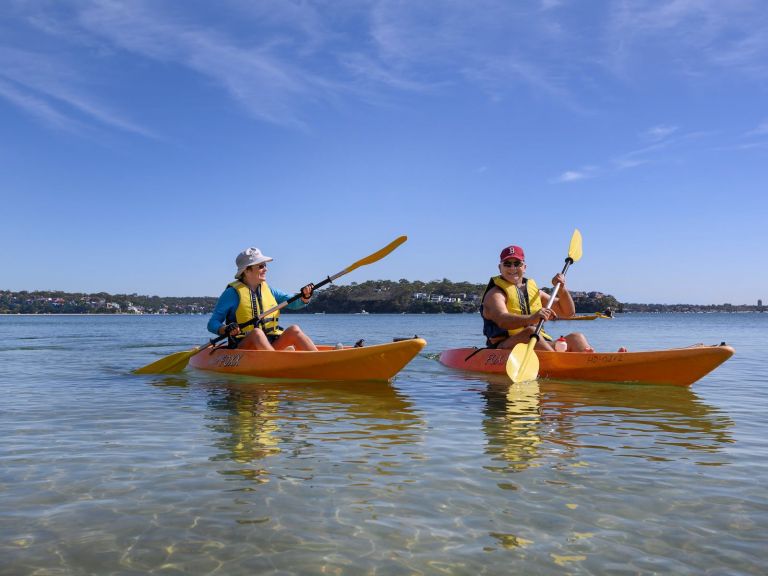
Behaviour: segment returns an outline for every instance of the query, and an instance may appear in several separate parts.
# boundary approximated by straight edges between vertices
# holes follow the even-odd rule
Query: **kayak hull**
[[[389,381],[422,350],[426,343],[423,339],[415,338],[396,342],[360,347],[347,347],[340,349],[328,346],[318,346],[318,352],[247,350],[221,348],[203,350],[191,358],[189,363],[192,367],[202,370],[272,379],[335,381]]]
[[[610,353],[587,353],[536,351],[539,362],[539,377],[552,379],[603,382],[620,382],[665,385],[689,386],[713,370],[733,355],[734,349],[727,345],[713,346],[698,345],[691,347],[655,351]],[[440,357],[440,362],[452,368],[490,374],[506,374],[506,363],[510,350],[462,348],[444,351]]]

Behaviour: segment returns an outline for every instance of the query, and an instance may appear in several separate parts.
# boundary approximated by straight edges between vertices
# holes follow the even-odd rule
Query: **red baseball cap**
[[[502,250],[500,254],[500,262],[511,259],[517,259],[524,262],[525,260],[524,252],[522,248],[514,245],[510,245]]]

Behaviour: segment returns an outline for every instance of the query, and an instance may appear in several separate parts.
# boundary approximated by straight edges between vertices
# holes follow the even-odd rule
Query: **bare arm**
[[[483,317],[508,330],[527,327],[538,323],[540,319],[548,320],[554,318],[556,314],[552,311],[543,309],[536,313],[528,315],[519,315],[511,314],[507,311],[506,304],[506,298],[502,290],[496,287],[492,287],[487,293],[483,301]],[[541,292],[542,297],[547,295]]]
[[[552,308],[558,317],[569,318],[575,314],[575,304],[565,285],[565,276],[562,274],[557,274],[552,280],[553,286],[560,282],[561,285],[554,302]],[[550,296],[544,292],[540,292],[542,303],[545,307],[550,300]]]

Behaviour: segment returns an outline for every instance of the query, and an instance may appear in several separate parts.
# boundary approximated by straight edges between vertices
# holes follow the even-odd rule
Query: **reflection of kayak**
[[[691,347],[656,351],[612,353],[584,353],[535,351],[540,363],[539,376],[543,378],[608,382],[625,382],[687,386],[706,375],[733,355],[734,349],[727,345],[713,346],[698,345]],[[506,373],[506,362],[511,350],[461,348],[444,351],[440,357],[440,362],[452,368],[485,373]]]
[[[487,380],[488,386],[480,392],[486,401],[482,428],[488,438],[487,452],[498,459],[499,455],[517,470],[529,466],[534,458],[547,455],[547,446],[558,446],[565,456],[574,458],[582,448],[594,448],[595,443],[607,446],[594,438],[578,432],[585,423],[607,425],[612,433],[601,435],[616,455],[629,456],[655,462],[658,450],[638,449],[638,444],[630,441],[635,431],[642,427],[646,441],[663,451],[672,446],[684,453],[714,454],[726,450],[733,442],[732,434],[733,420],[720,408],[709,405],[696,395],[692,387],[666,386],[663,392],[657,387],[634,386],[618,383],[585,383],[550,379],[531,382],[511,383],[506,377],[486,375],[482,376],[466,374],[465,378]]]
[[[268,378],[345,381],[356,380],[388,380],[395,376],[426,344],[425,340],[418,338],[389,343],[360,347],[346,347],[340,350],[330,346],[318,346],[318,352],[246,350],[219,348],[212,351],[203,350],[191,358],[190,365],[198,369]]]

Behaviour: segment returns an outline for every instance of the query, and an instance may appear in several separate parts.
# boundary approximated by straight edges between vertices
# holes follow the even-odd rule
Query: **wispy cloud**
[[[768,22],[768,13],[762,0],[735,0],[728,2],[717,0],[638,0],[631,2],[614,3],[606,26],[606,38],[609,46],[608,57],[616,74],[626,74],[628,68],[647,60],[647,52],[652,51],[661,55],[667,54],[665,68],[689,74],[737,73],[758,74],[764,79],[768,73],[768,39],[764,32]]]
[[[0,46],[0,79],[5,79],[5,88],[2,93],[6,99],[42,120],[56,127],[71,130],[83,129],[83,121],[94,121],[100,124],[148,137],[156,137],[151,131],[131,121],[124,116],[112,110],[80,86],[83,82],[82,78],[75,74],[64,58],[52,58],[50,55]]]
[[[650,128],[642,133],[641,136],[643,139],[655,142],[661,141],[666,139],[678,130],[678,126],[658,125]]]
[[[630,154],[622,157],[617,158],[612,161],[613,166],[618,170],[622,170],[635,168],[650,162],[650,160],[646,158],[633,157],[630,152]]]
[[[768,120],[764,120],[751,129],[743,133],[740,140],[734,143],[725,143],[718,148],[719,151],[738,151],[761,150],[768,148]]]
[[[765,120],[753,129],[747,132],[746,136],[764,136],[768,135],[768,120]]]
[[[564,4],[564,0],[541,0],[541,6],[542,10],[551,10],[559,7]]]
[[[519,98],[520,91],[581,114],[599,114],[599,99],[613,97],[605,88],[617,79],[625,80],[650,51],[674,56],[659,59],[665,71],[708,72],[768,74],[768,14],[762,0],[642,0],[590,6],[564,0],[542,0],[532,3],[511,3],[505,0],[426,0],[418,3],[401,0],[338,0],[331,11],[324,1],[303,2],[227,0],[215,8],[203,1],[180,4],[142,0],[63,0],[55,3],[32,0],[12,4],[7,31],[23,26],[24,32],[3,36],[16,38],[16,52],[26,52],[28,66],[0,72],[12,89],[27,95],[25,110],[53,123],[65,117],[149,136],[154,132],[131,117],[90,78],[92,74],[126,62],[144,61],[131,72],[138,76],[147,63],[193,72],[236,102],[251,117],[278,125],[305,127],[313,108],[353,97],[381,105],[391,94],[447,91],[460,84],[476,87],[494,101]],[[674,135],[673,127],[661,125],[649,138],[665,139]],[[14,42],[4,39],[1,47],[14,50]],[[61,116],[45,112],[41,102]],[[22,108],[18,94],[11,101]]]
[[[339,61],[350,74],[351,78],[362,80],[364,85],[369,84],[380,87],[409,92],[426,92],[438,88],[439,84],[411,78],[390,67],[385,66],[382,62],[367,55],[352,52],[339,56]]]
[[[73,71],[74,67],[68,64],[66,58],[24,50],[0,46],[0,81],[4,81],[4,86],[0,94],[12,103],[41,120],[57,128],[80,132],[85,129],[86,123],[91,122],[152,138],[157,137],[152,131],[130,120],[123,114],[116,112],[82,86],[86,81]]]
[[[0,79],[5,78],[6,84],[3,94],[6,100],[56,127],[74,128],[91,122],[154,138],[155,132],[130,119],[96,94],[101,86],[89,76],[106,64],[128,54],[153,61],[185,67],[210,79],[254,117],[279,124],[302,126],[304,121],[297,115],[298,101],[304,104],[344,90],[331,79],[311,73],[309,69],[279,56],[280,50],[288,51],[296,45],[282,46],[279,33],[256,44],[239,45],[225,33],[203,22],[193,23],[155,9],[152,3],[133,2],[129,4],[106,1],[85,3],[61,3],[54,18],[41,8],[19,20],[30,31],[38,34],[38,43],[53,45],[54,49],[37,51],[0,45]],[[307,37],[320,35],[309,18],[291,20]],[[319,41],[313,37],[308,44]]]
[[[426,74],[432,83],[447,86],[463,83],[479,87],[495,102],[517,95],[521,88],[576,111],[583,112],[586,107],[580,103],[570,81],[580,82],[580,76],[572,76],[571,64],[560,57],[571,40],[571,36],[564,34],[558,21],[549,16],[549,12],[563,3],[552,0],[542,2],[540,10],[522,8],[502,0],[480,0],[470,4],[458,1],[409,3],[392,1],[375,2],[371,15],[371,36],[374,40],[377,59],[403,75],[424,80]]]
[[[594,165],[582,169],[566,171],[553,181],[560,183],[567,183],[606,175],[612,173],[662,161],[667,161],[670,151],[684,152],[691,150],[691,146],[704,141],[714,135],[708,132],[693,132],[678,134],[678,127],[658,125],[641,132],[640,138],[646,141],[650,139],[652,143],[623,153],[605,162],[601,165]],[[671,137],[677,132],[677,136]]]
[[[76,131],[78,127],[77,123],[51,106],[47,101],[34,95],[29,92],[19,88],[10,83],[0,79],[0,97],[4,98],[8,101],[51,126],[72,131]]]
[[[660,138],[654,138],[651,144],[624,153],[612,160],[612,164],[618,169],[630,168],[666,159],[670,151],[690,151],[714,135],[712,132],[695,131],[679,134],[677,126],[672,130],[663,129],[659,131],[657,126],[643,133],[646,137],[660,134]],[[673,134],[677,136],[669,137]]]
[[[510,92],[512,86],[522,85],[555,101],[578,108],[560,73],[554,73],[533,58],[528,46],[536,43],[528,19],[534,17],[533,11],[520,20],[506,2],[498,0],[479,0],[479,5],[468,6],[460,2],[428,2],[416,5],[393,0],[376,0],[364,5],[368,10],[343,3],[337,7],[347,28],[335,28],[324,13],[310,4],[302,5],[303,18],[295,18],[295,7],[291,3],[269,2],[269,22],[280,24],[278,29],[265,28],[261,21],[253,23],[258,32],[245,42],[203,23],[186,22],[157,10],[152,3],[124,3],[104,2],[86,7],[77,18],[83,29],[122,50],[148,58],[186,67],[211,79],[256,118],[286,125],[303,126],[303,107],[350,95],[381,102],[381,90],[396,92],[420,92],[437,90],[458,82],[476,83],[486,88],[489,93]],[[513,22],[518,32],[520,50],[501,48]],[[265,16],[264,11],[253,12],[245,4],[240,7],[252,18]],[[536,27],[545,35],[550,22],[543,20]],[[366,33],[351,32],[359,27]]]
[[[565,172],[556,178],[554,182],[561,183],[570,183],[592,178],[596,177],[598,172],[597,168],[593,166],[589,166],[576,170],[570,170]]]
[[[573,182],[585,179],[587,175],[583,172],[575,171],[566,171],[555,180],[562,183],[569,182]]]
[[[312,100],[329,88],[333,83],[294,66],[291,62],[276,55],[273,44],[265,43],[249,46],[240,46],[217,30],[195,24],[188,24],[153,12],[137,3],[126,4],[106,2],[91,6],[80,14],[79,21],[86,30],[107,40],[119,49],[153,60],[181,65],[210,78],[255,117],[276,123],[300,126],[304,122],[296,115],[293,98]]]

